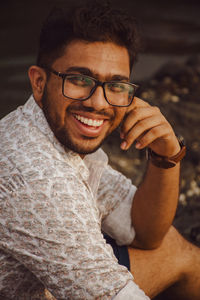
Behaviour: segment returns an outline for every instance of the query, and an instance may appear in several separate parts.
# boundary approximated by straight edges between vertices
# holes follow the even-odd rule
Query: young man
[[[149,299],[166,290],[165,297],[172,299],[199,299],[200,291],[200,254],[199,249],[191,245],[181,237],[171,225],[176,210],[179,188],[179,165],[185,151],[184,147],[178,140],[171,126],[158,109],[135,97],[136,86],[128,81],[136,52],[136,32],[133,20],[120,11],[112,10],[108,4],[90,1],[86,6],[70,10],[66,14],[59,10],[51,14],[42,28],[37,65],[29,67],[29,75],[33,92],[27,103],[1,120],[0,125],[1,148],[0,153],[0,198],[1,202],[0,219],[0,256],[2,268],[0,275],[0,294],[3,299],[45,299]],[[105,138],[120,125],[121,127],[121,148],[126,151],[134,142],[137,149],[149,148],[149,161],[145,177],[138,189],[127,179],[107,165],[107,157],[100,147]]]

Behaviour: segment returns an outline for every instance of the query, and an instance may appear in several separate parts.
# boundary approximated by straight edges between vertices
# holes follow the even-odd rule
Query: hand
[[[121,144],[121,149],[128,150],[133,143],[136,142],[135,148],[142,149],[148,147],[152,149],[155,153],[161,155],[170,157],[177,154],[180,150],[180,146],[175,134],[170,124],[165,118],[160,111],[158,107],[151,106],[146,102],[136,97],[130,107],[128,107],[127,113],[122,123],[120,136],[123,140]]]

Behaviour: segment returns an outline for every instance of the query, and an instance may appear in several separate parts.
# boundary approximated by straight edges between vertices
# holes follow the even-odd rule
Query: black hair
[[[41,30],[37,60],[37,66],[50,66],[58,58],[63,55],[63,51],[68,44],[74,40],[82,40],[88,42],[98,42],[96,41],[106,42],[110,41],[120,46],[127,48],[130,59],[130,69],[136,59],[139,46],[139,37],[137,27],[137,23],[134,18],[127,13],[121,10],[112,8],[108,0],[89,0],[81,5],[68,8],[67,10],[59,8],[54,8],[45,21]]]

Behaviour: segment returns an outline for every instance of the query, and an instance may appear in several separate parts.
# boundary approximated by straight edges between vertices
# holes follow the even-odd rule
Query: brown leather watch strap
[[[186,153],[186,147],[183,140],[179,140],[180,145],[181,149],[177,154],[171,157],[167,157],[163,156],[157,154],[149,148],[148,149],[148,160],[150,160],[152,164],[156,166],[157,167],[166,169],[174,167],[179,162],[182,160]]]

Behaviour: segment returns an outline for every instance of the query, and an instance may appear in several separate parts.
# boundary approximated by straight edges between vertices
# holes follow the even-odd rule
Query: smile
[[[82,123],[88,125],[88,126],[99,127],[103,124],[103,120],[101,120],[89,119],[79,115],[74,115],[75,118]]]

